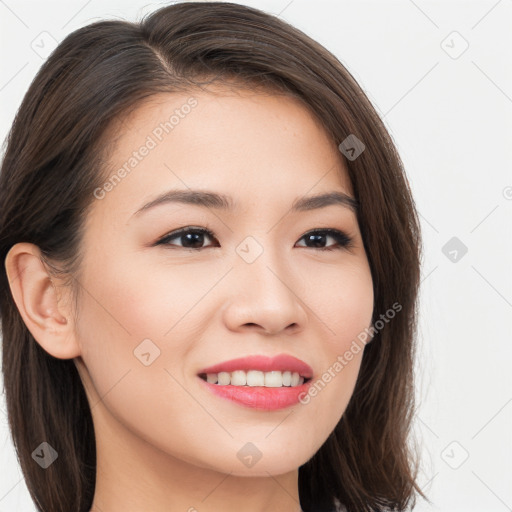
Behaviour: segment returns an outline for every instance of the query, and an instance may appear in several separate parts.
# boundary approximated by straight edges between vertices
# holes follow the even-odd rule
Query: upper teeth
[[[231,372],[222,372],[205,375],[207,382],[220,385],[249,386],[279,387],[286,386],[294,387],[304,383],[304,377],[300,376],[298,372],[284,371],[275,371],[265,372],[254,370],[244,371],[239,370]]]

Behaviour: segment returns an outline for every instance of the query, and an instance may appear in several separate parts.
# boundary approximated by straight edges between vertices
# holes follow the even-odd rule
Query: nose
[[[274,335],[283,332],[292,334],[304,329],[308,317],[304,300],[306,291],[301,279],[297,272],[279,262],[278,257],[269,250],[265,250],[256,261],[249,263],[242,260],[238,261],[231,273],[229,289],[231,293],[223,311],[224,322],[229,329],[236,332],[250,331],[258,331],[266,335]]]

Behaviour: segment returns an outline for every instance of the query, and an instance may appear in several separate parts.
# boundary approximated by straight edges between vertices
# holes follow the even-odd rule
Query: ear
[[[36,245],[28,243],[18,243],[13,246],[8,253],[5,260],[5,265],[10,288],[15,302],[25,324],[34,338],[46,352],[57,358],[64,359],[74,358],[81,354],[80,348],[75,336],[71,310],[65,306],[59,306],[60,300],[59,291],[54,284],[45,264],[42,259],[40,250]],[[70,290],[64,290],[64,294],[70,295]]]

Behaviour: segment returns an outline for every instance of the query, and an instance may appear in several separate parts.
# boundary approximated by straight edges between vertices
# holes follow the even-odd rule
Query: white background
[[[432,502],[419,501],[416,511],[473,511],[500,512],[512,509],[512,282],[512,233],[510,220],[512,211],[512,1],[338,1],[277,0],[240,2],[277,14],[321,43],[337,56],[359,82],[383,118],[402,156],[421,217],[425,249],[422,276],[417,392],[419,408],[415,430],[421,444],[423,463],[419,482]],[[114,0],[31,2],[0,0],[1,55],[0,94],[0,136],[3,141],[24,94],[44,59],[39,54],[75,29],[98,19],[126,18],[132,21],[168,2],[156,3]],[[35,511],[12,448],[2,395],[0,402],[0,511]],[[457,237],[469,250],[454,263],[441,250],[452,237]]]

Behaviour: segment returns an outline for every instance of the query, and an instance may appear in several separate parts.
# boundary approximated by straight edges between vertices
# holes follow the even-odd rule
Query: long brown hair
[[[299,469],[299,496],[304,512],[329,511],[337,501],[350,511],[403,510],[414,503],[416,492],[422,494],[416,483],[417,465],[409,442],[413,405],[413,368],[421,251],[419,221],[403,166],[391,137],[364,92],[346,68],[322,46],[283,20],[253,8],[226,2],[185,2],[161,8],[138,23],[104,21],[90,24],[67,36],[43,65],[26,94],[10,131],[0,176],[0,258],[3,262],[10,248],[19,241],[36,244],[52,272],[67,276],[78,275],[84,222],[94,200],[93,191],[104,182],[104,158],[108,149],[107,128],[146,98],[160,92],[189,91],[209,83],[234,80],[242,86],[261,86],[297,97],[317,117],[337,146],[351,134],[364,143],[365,149],[356,159],[344,157],[359,207],[358,220],[372,274],[374,290],[373,323],[395,302],[401,305],[400,313],[373,337],[365,349],[355,391],[339,423],[318,452]],[[95,488],[96,460],[94,431],[89,405],[73,360],[56,359],[43,350],[25,326],[11,294],[4,265],[0,271],[0,307],[3,342],[4,383],[10,429],[26,483],[39,511],[85,512],[90,510]],[[44,439],[60,453],[56,461],[44,471],[34,462],[31,453]]]

